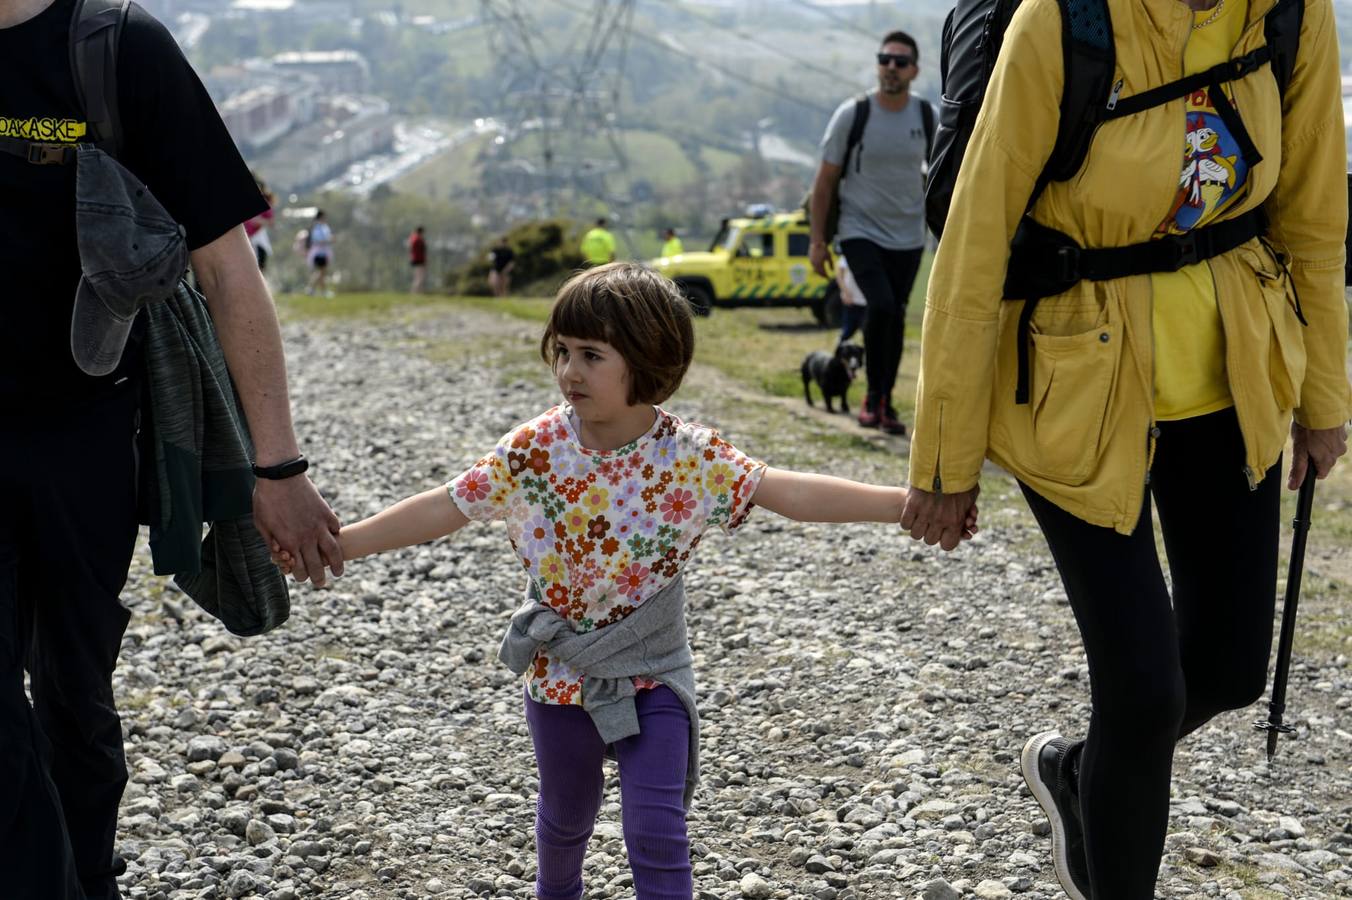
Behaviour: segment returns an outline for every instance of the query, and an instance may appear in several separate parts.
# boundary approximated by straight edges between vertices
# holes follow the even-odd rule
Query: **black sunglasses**
[[[894,64],[899,68],[907,68],[915,63],[915,59],[912,55],[880,53],[876,55],[878,65],[886,67],[890,64]]]

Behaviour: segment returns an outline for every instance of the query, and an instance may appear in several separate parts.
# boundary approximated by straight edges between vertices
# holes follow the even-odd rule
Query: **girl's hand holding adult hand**
[[[1292,465],[1288,480],[1288,488],[1296,491],[1304,480],[1309,462],[1313,461],[1317,477],[1324,480],[1333,469],[1339,458],[1347,453],[1347,428],[1342,425],[1329,429],[1308,429],[1293,422],[1292,427],[1293,453]]]
[[[284,576],[288,576],[298,583],[302,583],[304,579],[300,578],[297,572],[295,558],[288,552],[283,549],[274,541],[271,545],[271,560],[278,568]]]
[[[343,556],[337,541],[340,522],[312,482],[304,474],[281,480],[258,479],[255,484],[253,499],[254,521],[261,535],[272,544],[279,545],[291,555],[292,574],[297,582],[312,581],[316,587],[323,587],[327,581],[326,566],[335,578],[343,572]]]

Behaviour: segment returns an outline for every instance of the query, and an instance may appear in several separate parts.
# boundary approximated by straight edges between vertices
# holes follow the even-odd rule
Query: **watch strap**
[[[295,458],[272,466],[259,466],[255,463],[251,468],[255,477],[270,480],[283,480],[303,473],[308,470],[309,463],[304,455],[300,455]]]

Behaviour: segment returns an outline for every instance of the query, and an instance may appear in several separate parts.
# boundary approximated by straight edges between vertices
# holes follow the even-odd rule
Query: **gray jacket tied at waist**
[[[692,653],[686,636],[684,580],[679,576],[641,604],[624,619],[586,633],[575,633],[568,621],[542,602],[532,581],[526,602],[514,613],[498,655],[512,672],[524,675],[539,651],[584,674],[581,692],[583,708],[590,714],[603,741],[608,744],[641,733],[634,701],[634,677],[648,677],[670,688],[682,700],[690,720],[690,742],[684,802],[688,809],[699,777],[699,721],[696,708]]]

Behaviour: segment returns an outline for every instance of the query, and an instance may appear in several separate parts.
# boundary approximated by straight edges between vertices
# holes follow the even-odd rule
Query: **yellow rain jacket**
[[[1091,523],[1130,534],[1139,516],[1155,441],[1151,277],[1140,275],[1104,282],[1083,281],[1066,293],[1040,301],[1031,321],[1031,402],[1016,406],[1016,328],[1022,302],[1001,300],[1010,242],[1056,137],[1063,74],[1062,22],[1057,0],[1024,0],[1009,28],[964,161],[928,288],[910,479],[919,488],[954,494],[974,487],[986,456],[1067,511]],[[1347,224],[1346,157],[1338,47],[1331,0],[1307,0],[1297,60],[1283,103],[1269,66],[1231,83],[1236,107],[1264,160],[1249,173],[1247,193],[1221,217],[1228,220],[1263,204],[1270,219],[1268,239],[1288,260],[1294,286],[1258,239],[1208,261],[1225,336],[1228,379],[1245,445],[1245,474],[1254,486],[1284,450],[1292,415],[1308,429],[1333,428],[1352,417],[1352,390],[1347,375],[1348,310],[1344,296],[1344,242]],[[1184,99],[1100,126],[1085,164],[1071,181],[1050,183],[1032,210],[1033,218],[1088,247],[1115,247],[1148,241],[1168,212],[1177,190],[1185,124]],[[1110,0],[1123,98],[1180,78],[1194,14],[1181,0]],[[1251,0],[1247,24],[1233,57],[1264,45],[1263,18],[1276,0]],[[1296,290],[1309,327],[1301,326],[1295,311]]]

